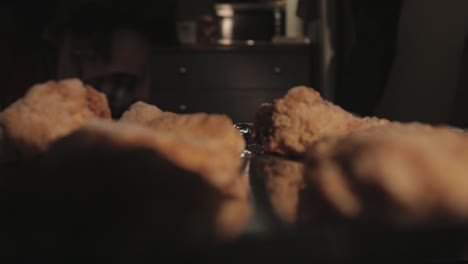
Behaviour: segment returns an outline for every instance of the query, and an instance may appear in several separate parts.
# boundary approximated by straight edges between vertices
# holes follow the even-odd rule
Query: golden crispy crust
[[[95,116],[106,119],[111,119],[111,112],[109,106],[108,108],[108,103],[107,98],[103,93],[99,92],[90,86],[86,86],[86,90],[88,105],[89,110],[95,114]]]
[[[157,107],[142,102],[138,102],[131,106],[128,111],[124,113],[120,121],[143,124],[155,130],[165,131],[181,135],[185,135],[204,138],[217,139],[222,141],[238,153],[241,153],[245,147],[245,142],[243,138],[235,127],[231,119],[227,115],[201,113],[187,114],[177,114],[169,112],[163,112]]]
[[[394,124],[384,127],[378,127],[353,133],[342,138],[330,138],[314,145],[307,153],[304,173],[307,186],[303,197],[314,197],[329,207],[329,212],[315,210],[311,204],[303,203],[301,210],[306,213],[338,217],[344,219],[364,220],[406,225],[421,224],[432,224],[441,221],[468,221],[468,178],[465,173],[468,169],[468,135],[449,128],[429,126],[415,123],[409,124]],[[307,223],[311,219],[305,219]]]
[[[331,135],[341,135],[375,126],[386,125],[388,121],[375,118],[360,118],[351,114],[339,107],[322,99],[317,91],[311,88],[301,86],[290,89],[284,97],[276,100],[271,104],[264,104],[260,106],[256,114],[254,126],[256,140],[264,146],[267,151],[292,156],[302,156],[307,147],[324,136]]]
[[[91,122],[82,128],[55,142],[48,153],[48,157],[52,164],[64,164],[64,160],[74,164],[79,163],[87,164],[102,160],[112,163],[108,165],[122,177],[136,177],[136,173],[152,174],[155,183],[149,191],[151,197],[157,197],[154,201],[148,198],[154,209],[156,223],[167,221],[172,222],[171,226],[180,224],[184,228],[188,228],[194,236],[205,236],[209,234],[221,239],[231,239],[241,234],[244,230],[252,211],[248,195],[249,190],[247,177],[241,169],[241,160],[239,156],[226,148],[223,144],[216,140],[211,140],[189,137],[184,137],[162,131],[155,131],[149,128],[136,124],[101,120]],[[125,156],[125,161],[114,164],[114,160],[136,150],[148,150],[142,154]],[[128,171],[127,167],[132,168],[133,164],[138,164],[142,162],[145,167],[139,172]],[[99,168],[107,165],[96,163],[93,167]]]
[[[4,158],[14,155],[19,157],[35,155],[46,150],[51,142],[63,136],[80,127],[89,121],[96,118],[110,118],[110,111],[108,106],[106,97],[102,94],[89,87],[85,87],[82,82],[76,79],[70,79],[57,82],[53,81],[42,84],[35,85],[27,92],[25,96],[17,101],[0,113],[0,124],[3,128],[3,135],[4,145],[8,145],[7,151],[13,153],[4,153]]]
[[[143,102],[139,101],[131,105],[129,109],[125,111],[119,121],[125,122],[129,122],[147,125],[148,124],[155,119],[159,117],[163,114],[163,111],[157,107],[153,105],[147,104]]]

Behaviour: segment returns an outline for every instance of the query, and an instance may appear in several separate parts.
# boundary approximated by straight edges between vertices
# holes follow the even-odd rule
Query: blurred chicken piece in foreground
[[[95,121],[59,140],[52,145],[47,157],[54,169],[50,174],[62,178],[53,180],[52,186],[58,185],[56,192],[60,192],[64,188],[71,188],[68,192],[80,197],[94,189],[102,194],[88,197],[99,202],[103,199],[113,204],[130,202],[130,210],[143,210],[133,217],[131,212],[122,211],[122,214],[132,217],[147,224],[144,230],[155,233],[153,238],[157,239],[160,234],[167,232],[193,239],[231,239],[242,234],[251,214],[247,173],[243,170],[241,158],[217,140],[204,140],[199,138],[183,137],[162,131],[156,131],[140,125],[107,121]],[[129,196],[130,201],[121,201],[128,191],[135,191],[135,197]],[[121,196],[114,199],[105,198],[106,194]],[[63,173],[72,170],[71,176],[63,177]],[[99,223],[93,220],[89,224],[97,227]],[[107,214],[102,217],[110,217],[110,221],[119,222]],[[89,173],[99,176],[88,177]]]
[[[311,222],[318,221],[347,220],[404,226],[420,226],[464,222],[468,221],[468,178],[466,173],[468,169],[468,135],[447,127],[435,127],[416,123],[404,124],[394,123],[388,126],[372,128],[350,134],[344,137],[329,137],[320,141],[309,149],[305,158],[304,178],[306,188],[301,192],[298,218],[299,224],[309,226]]]

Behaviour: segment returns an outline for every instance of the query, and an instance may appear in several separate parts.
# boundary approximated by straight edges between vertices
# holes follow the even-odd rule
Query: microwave
[[[215,15],[218,31],[218,43],[227,45],[239,42],[245,42],[249,43],[260,42],[270,42],[276,37],[285,36],[285,5],[283,1],[272,1],[268,2],[246,2],[224,3],[218,3],[214,5]]]

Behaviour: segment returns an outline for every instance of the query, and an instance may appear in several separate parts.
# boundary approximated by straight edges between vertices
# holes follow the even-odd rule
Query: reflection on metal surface
[[[244,158],[248,158],[252,157],[252,152],[246,149],[247,150],[245,150],[241,153],[241,157]]]
[[[265,166],[273,166],[275,163],[275,157],[267,155],[255,155],[250,158],[250,168],[249,172],[251,189],[252,202],[254,206],[254,214],[248,229],[248,233],[267,235],[278,235],[290,233],[290,227],[278,213],[278,211],[273,203],[272,197],[268,185],[269,180],[266,172],[265,171]]]
[[[261,183],[264,190],[262,194],[265,204],[262,205],[264,208],[270,210],[269,214],[287,225],[295,225],[297,218],[299,199],[299,193],[303,185],[303,170],[304,166],[303,162],[288,159],[284,157],[265,154],[263,155],[258,155],[252,158],[252,165],[250,173],[250,177],[256,177]]]
[[[234,125],[235,128],[239,130],[239,132],[243,137],[246,142],[247,145],[249,145],[252,138],[253,128],[253,124],[251,123],[238,123]]]

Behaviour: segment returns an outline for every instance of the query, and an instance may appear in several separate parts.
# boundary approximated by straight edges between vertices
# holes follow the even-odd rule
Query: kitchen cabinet
[[[151,102],[166,111],[194,113],[193,112],[221,113],[229,115],[236,122],[251,122],[256,109],[262,102],[269,102],[283,95],[290,88],[297,85],[310,85],[313,79],[312,73],[311,54],[312,46],[303,44],[287,45],[266,44],[255,46],[186,46],[167,48],[156,48],[153,57]]]

